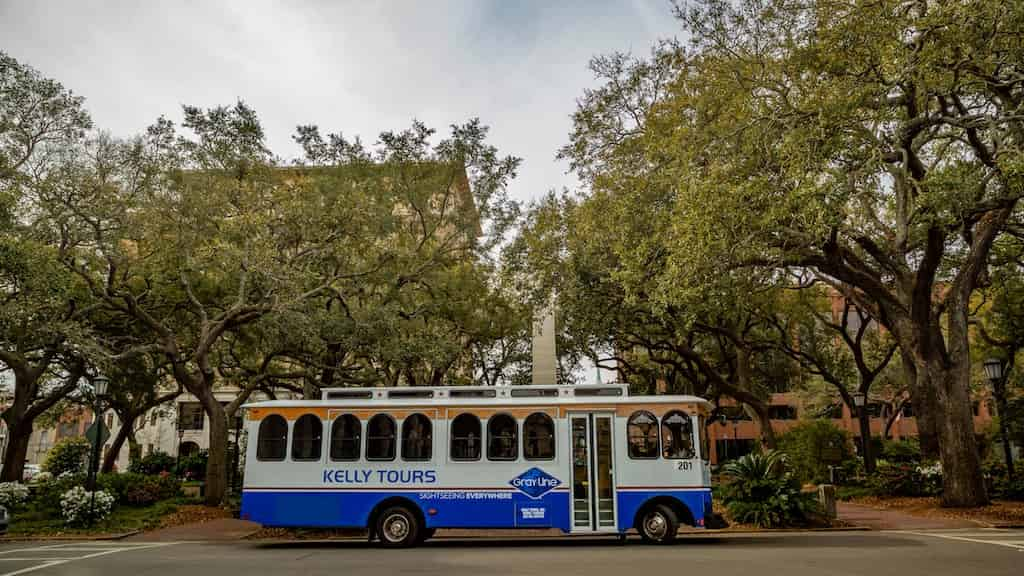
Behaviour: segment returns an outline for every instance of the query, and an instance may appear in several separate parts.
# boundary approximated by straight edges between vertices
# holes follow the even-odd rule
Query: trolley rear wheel
[[[666,544],[674,541],[679,527],[679,522],[674,512],[667,506],[658,504],[645,511],[641,517],[637,528],[641,537],[645,542],[657,544]]]
[[[404,506],[394,506],[384,510],[377,518],[375,534],[383,546],[396,548],[413,546],[422,541],[423,530],[416,515]]]

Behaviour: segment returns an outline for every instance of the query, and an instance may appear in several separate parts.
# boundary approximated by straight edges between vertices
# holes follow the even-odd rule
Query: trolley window
[[[523,429],[524,456],[526,460],[551,460],[555,458],[555,448],[554,421],[546,414],[538,412],[528,416],[524,422]]]
[[[489,418],[487,426],[488,430],[488,438],[487,459],[492,460],[498,460],[505,461],[517,459],[518,436],[518,426],[516,420],[508,414],[498,414]]]
[[[285,459],[287,443],[288,427],[284,418],[278,415],[270,415],[262,420],[260,424],[258,434],[257,459],[263,461],[281,461]]]
[[[691,459],[695,457],[692,421],[688,415],[678,411],[671,411],[662,418],[662,451],[664,459]]]
[[[432,428],[431,421],[424,414],[412,414],[403,421],[402,428],[402,459],[408,461],[421,461],[430,460],[432,455]]]
[[[629,457],[635,459],[656,459],[658,455],[658,422],[656,417],[648,411],[637,411],[630,416],[627,422],[627,438],[629,446]]]
[[[292,461],[315,461],[320,459],[322,442],[322,421],[315,415],[307,414],[302,416],[295,422],[292,440]]]
[[[332,425],[331,436],[330,458],[334,461],[352,461],[359,460],[361,439],[361,422],[352,414],[343,414],[335,419]]]
[[[395,459],[396,431],[396,425],[394,419],[386,414],[377,414],[370,419],[367,425],[367,441],[366,456],[367,460],[391,460]]]
[[[451,459],[457,461],[474,461],[480,459],[482,450],[482,429],[480,420],[474,414],[462,413],[452,420],[451,427]]]

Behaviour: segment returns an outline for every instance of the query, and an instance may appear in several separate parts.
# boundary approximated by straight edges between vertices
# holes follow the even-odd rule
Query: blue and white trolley
[[[635,528],[646,541],[670,542],[682,524],[702,528],[712,503],[704,426],[711,404],[693,396],[629,396],[625,385],[569,386],[464,387],[325,389],[320,400],[261,401],[246,405],[248,438],[241,516],[270,527],[364,527],[385,546],[410,546],[429,538],[437,528],[557,528],[568,533],[624,533]]]

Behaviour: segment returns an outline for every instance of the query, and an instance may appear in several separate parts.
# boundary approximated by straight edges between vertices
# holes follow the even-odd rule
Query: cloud
[[[490,2],[468,1],[432,2],[211,2],[87,2],[49,1],[0,3],[0,37],[4,38],[2,49],[85,96],[97,125],[119,136],[138,132],[160,115],[178,119],[181,103],[209,106],[244,99],[259,111],[275,153],[288,157],[296,152],[290,137],[296,123],[312,123],[372,142],[381,130],[405,128],[414,117],[439,128],[477,116],[492,127],[493,140],[503,152],[524,157],[524,165],[511,193],[523,201],[576,182],[553,156],[566,141],[575,100],[593,81],[585,65],[593,55],[619,50],[645,53],[657,38],[676,34],[667,1],[599,2]]]

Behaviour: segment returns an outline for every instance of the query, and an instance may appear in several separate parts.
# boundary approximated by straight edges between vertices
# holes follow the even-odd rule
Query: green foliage
[[[885,440],[882,444],[880,454],[881,459],[890,463],[897,464],[917,464],[921,462],[922,456],[919,443],[916,438],[907,438],[899,440]]]
[[[938,496],[942,491],[942,482],[941,469],[937,465],[923,466],[913,463],[892,463],[880,461],[875,475],[868,480],[868,484],[876,496],[911,497]]]
[[[102,474],[98,477],[98,482],[101,489],[114,495],[117,503],[135,506],[147,506],[158,501],[176,497],[180,492],[181,483],[177,478],[166,472],[150,475],[134,472]]]
[[[175,458],[165,452],[159,451],[154,451],[130,465],[130,472],[146,475],[155,475],[173,471],[175,466]]]
[[[62,477],[55,477],[45,482],[32,486],[31,499],[32,507],[43,515],[60,516],[60,500],[66,492],[76,486],[84,486],[87,477],[83,474],[75,475],[68,474]]]
[[[209,456],[208,450],[200,450],[195,453],[181,458],[175,469],[175,474],[180,478],[186,480],[198,480],[200,481],[205,479],[207,463]]]
[[[775,450],[763,453],[746,455],[725,465],[723,475],[728,481],[721,488],[720,493],[733,521],[763,527],[781,527],[806,523],[816,509],[816,502],[813,495],[801,492],[800,483],[788,470],[785,455]]]
[[[825,483],[829,481],[829,465],[840,466],[853,459],[848,434],[829,420],[823,419],[802,421],[778,438],[778,450],[786,455],[786,461],[795,477],[803,482],[818,483]]]
[[[43,464],[42,469],[58,477],[64,474],[80,475],[86,473],[90,455],[91,445],[85,437],[72,437],[61,440],[50,449]]]
[[[1014,461],[1014,480],[1010,481],[1004,461],[991,459],[985,463],[985,472],[993,497],[1009,500],[1024,500],[1024,462]]]

